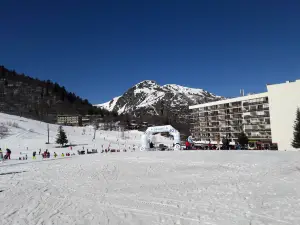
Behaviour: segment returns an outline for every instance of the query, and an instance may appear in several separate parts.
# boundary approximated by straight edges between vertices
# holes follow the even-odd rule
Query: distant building
[[[142,122],[142,125],[140,126],[145,127],[147,128],[149,126],[148,123],[148,122]]]
[[[91,124],[91,120],[88,116],[84,116],[83,118],[82,116],[82,125],[85,126],[86,126]]]
[[[82,116],[82,122],[83,126],[92,125],[96,123],[99,123],[103,121],[103,117],[100,115],[84,115],[86,116]]]
[[[82,116],[78,115],[58,115],[57,118],[57,124],[71,126],[82,126]]]
[[[250,141],[256,141],[262,143],[277,143],[280,150],[292,149],[291,143],[293,138],[293,126],[296,116],[297,107],[300,107],[300,79],[293,82],[289,82],[271,85],[267,85],[267,92],[263,93],[244,96],[196,105],[190,106],[191,114],[191,132],[195,140],[205,143],[216,142],[217,138],[229,138],[232,142],[237,141],[238,133],[245,132]]]
[[[138,129],[139,129],[140,126],[139,125],[136,121],[137,120],[131,120],[130,123],[129,123],[127,128],[131,130]]]

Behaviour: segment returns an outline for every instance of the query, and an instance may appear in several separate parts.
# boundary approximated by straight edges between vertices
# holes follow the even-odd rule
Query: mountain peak
[[[146,80],[142,81],[136,84],[135,87],[141,88],[142,87],[154,86],[158,85],[156,81],[150,80]]]
[[[179,115],[187,112],[189,105],[204,103],[204,102],[218,100],[222,98],[206,91],[202,89],[190,88],[175,84],[168,84],[161,86],[155,81],[151,80],[145,80],[138,83],[131,88],[121,96],[114,99],[106,103],[95,106],[106,108],[110,111],[116,111],[120,114],[125,113],[136,113],[141,112],[146,114],[157,115],[161,115],[162,111],[166,109],[170,110],[175,113],[177,110]]]

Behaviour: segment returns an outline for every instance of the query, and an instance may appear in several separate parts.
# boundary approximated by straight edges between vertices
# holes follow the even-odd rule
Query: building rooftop
[[[232,102],[243,101],[257,98],[268,97],[268,93],[266,92],[262,92],[264,93],[254,94],[243,96],[222,100],[206,103],[195,105],[189,106],[189,109],[201,108],[204,107],[216,105],[223,104],[231,103]]]
[[[296,79],[298,80],[291,81],[287,81],[283,83],[279,83],[279,84],[278,83],[274,84],[267,84],[267,86],[276,85],[281,85],[288,83],[300,82],[300,79]]]

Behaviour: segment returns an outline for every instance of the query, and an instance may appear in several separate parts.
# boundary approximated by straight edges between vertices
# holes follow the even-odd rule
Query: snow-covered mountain
[[[158,115],[162,115],[166,110],[178,113],[187,111],[189,105],[191,105],[218,100],[224,97],[217,96],[202,89],[198,89],[186,87],[174,84],[167,84],[162,86],[158,84],[154,81],[149,80],[145,80],[137,84],[132,87],[121,96],[115,97],[111,101],[101,104],[96,105],[96,106],[104,108],[110,111],[115,111],[120,114],[124,113],[141,112],[144,114]]]

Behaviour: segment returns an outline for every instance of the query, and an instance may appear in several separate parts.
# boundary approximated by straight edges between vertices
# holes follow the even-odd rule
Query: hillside
[[[50,144],[45,144],[47,141],[47,123],[22,117],[0,113],[0,148],[4,149],[9,148],[11,149],[13,158],[18,157],[20,152],[21,152],[31,155],[34,150],[36,151],[41,148],[43,150],[48,149],[52,152],[65,152],[70,151],[69,148],[57,148],[58,145],[55,142],[59,125],[49,124]],[[121,132],[117,131],[110,131],[98,130],[96,133],[96,139],[93,141],[94,130],[92,126],[82,127],[63,126],[70,144],[75,145],[74,150],[80,149],[84,146],[89,149],[94,148],[100,149],[108,147],[118,149],[122,149],[126,148],[131,149],[135,146],[136,150],[139,150],[140,143],[142,132],[134,130],[125,132],[123,137],[121,137]],[[159,143],[172,144],[173,141],[160,135],[157,135],[155,140]],[[3,132],[3,128],[5,128],[5,132]]]
[[[88,101],[81,98],[75,94],[67,91],[64,86],[60,86],[59,84],[51,82],[50,80],[44,81],[32,78],[23,74],[19,74],[13,70],[9,70],[3,66],[0,66],[0,112],[23,116],[49,122],[54,122],[57,114],[86,114],[95,109]]]

